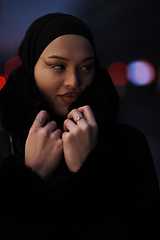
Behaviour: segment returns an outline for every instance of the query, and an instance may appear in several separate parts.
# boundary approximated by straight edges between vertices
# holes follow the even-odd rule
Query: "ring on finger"
[[[79,116],[81,117],[77,117],[76,122],[77,122],[82,119],[84,119],[84,116]]]
[[[35,119],[42,123],[43,121],[43,119],[39,118],[37,118]]]

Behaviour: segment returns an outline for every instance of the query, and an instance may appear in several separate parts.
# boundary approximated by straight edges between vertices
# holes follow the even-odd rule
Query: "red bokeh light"
[[[6,83],[8,78],[5,74],[0,74],[0,91]]]
[[[22,64],[20,57],[16,56],[17,57],[14,57],[8,60],[6,64],[5,63],[4,71],[4,75],[5,73],[8,77],[10,73],[16,68]]]
[[[108,68],[109,69],[107,69],[110,75],[112,80],[115,85],[119,85],[119,86],[127,84],[129,80],[130,76],[130,71],[129,69],[124,63],[120,62],[115,62],[111,64]]]

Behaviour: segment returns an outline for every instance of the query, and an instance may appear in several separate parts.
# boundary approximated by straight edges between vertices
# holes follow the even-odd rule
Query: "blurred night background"
[[[95,43],[99,58],[102,65],[107,68],[112,78],[120,97],[121,102],[120,107],[120,111],[118,121],[126,123],[136,127],[144,133],[148,141],[151,151],[160,184],[160,0],[93,0],[45,0],[29,0],[25,1],[19,0],[0,0],[0,89],[4,83],[11,69],[16,66],[18,52],[18,48],[22,40],[27,29],[34,20],[43,15],[53,12],[60,12],[72,14],[82,19],[89,26],[93,33],[95,39]]]

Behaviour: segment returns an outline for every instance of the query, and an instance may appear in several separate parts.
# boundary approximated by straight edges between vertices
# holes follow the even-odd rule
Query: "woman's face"
[[[68,113],[68,108],[71,103],[75,101],[80,94],[85,90],[86,86],[90,85],[92,81],[95,74],[94,61],[94,51],[92,46],[90,42],[85,38],[81,36],[77,35],[70,34],[61,36],[52,41],[45,49],[42,53],[34,68],[34,75],[36,83],[40,91],[45,99],[49,105],[58,115],[62,116],[66,116]]]

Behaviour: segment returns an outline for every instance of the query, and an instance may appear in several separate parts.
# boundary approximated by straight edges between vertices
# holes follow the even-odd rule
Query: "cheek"
[[[59,87],[60,89],[61,83],[60,79],[57,79],[56,76],[54,76],[51,70],[52,69],[39,69],[35,67],[34,75],[36,84],[37,84],[37,86],[41,92],[43,94],[47,95],[52,93],[52,94],[57,91],[58,91]]]

